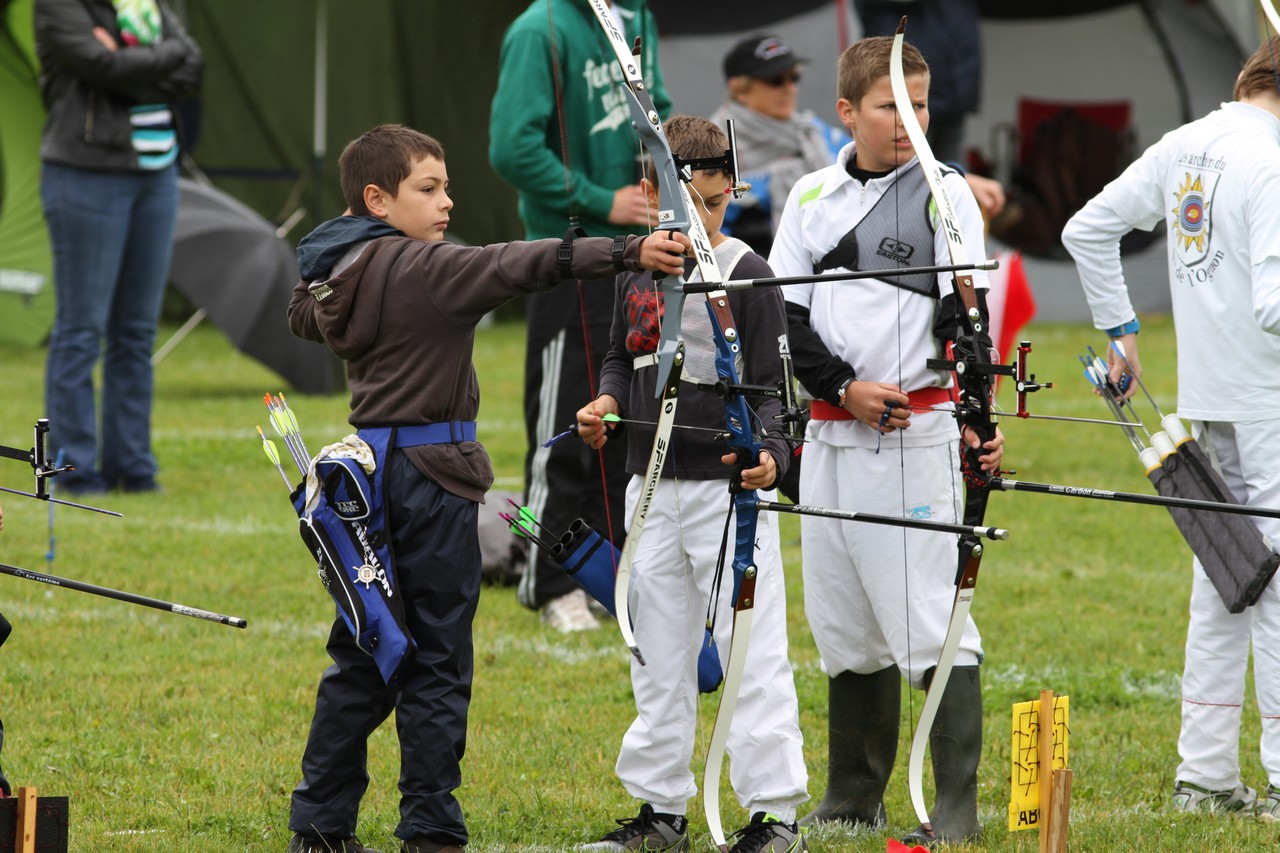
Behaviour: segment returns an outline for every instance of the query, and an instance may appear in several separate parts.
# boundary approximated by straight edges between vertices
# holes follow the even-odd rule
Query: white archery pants
[[[1261,762],[1270,784],[1280,787],[1280,584],[1273,578],[1258,602],[1239,614],[1229,613],[1197,558],[1194,563],[1182,691],[1182,721],[1178,747],[1181,760],[1176,778],[1214,790],[1231,789],[1241,782],[1239,763],[1240,724],[1250,650],[1252,644],[1255,688],[1262,722]],[[1253,422],[1192,422],[1193,432],[1220,471],[1227,486],[1241,503],[1280,508],[1280,420]],[[1280,546],[1280,520],[1254,517],[1253,521],[1272,543]]]
[[[630,662],[637,717],[624,736],[616,770],[627,791],[659,812],[683,814],[698,789],[690,765],[695,743],[698,702],[696,662],[704,638],[707,608],[729,502],[727,480],[677,481],[662,478],[655,493],[634,560],[629,599],[636,641],[648,665]],[[753,626],[739,698],[727,740],[731,783],[739,801],[749,812],[768,811],[789,822],[795,819],[796,807],[808,799],[796,690],[788,656],[785,593],[776,517],[760,512],[754,557],[758,568]],[[731,605],[732,578],[727,564],[714,633],[723,668],[730,647],[733,616]],[[627,490],[627,515],[632,517],[642,480],[634,476]],[[727,560],[733,557],[733,532],[731,528]]]
[[[896,664],[913,687],[921,689],[926,672],[938,662],[954,602],[958,552],[956,535],[806,516],[801,520],[805,611],[827,674],[833,677],[847,671],[866,675]],[[867,448],[837,446],[815,439],[804,446],[799,493],[803,504],[888,516],[902,516],[958,523],[964,498],[956,439],[932,446],[902,448],[887,437],[879,453]],[[963,667],[980,664],[982,656],[980,636],[972,619],[968,617],[955,663]]]

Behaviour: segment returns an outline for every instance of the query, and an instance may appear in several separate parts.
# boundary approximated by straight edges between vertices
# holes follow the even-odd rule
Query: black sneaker
[[[731,835],[729,839],[736,839],[730,849],[730,853],[795,853],[808,850],[807,843],[803,832],[795,822],[785,823],[773,815],[763,812],[757,812],[752,817],[751,821],[747,826]]]
[[[611,853],[623,853],[631,851],[682,853],[688,849],[687,819],[683,816],[656,813],[650,805],[644,803],[637,817],[618,821],[619,828],[604,835],[600,841],[577,846],[578,851],[607,851]]]
[[[357,838],[353,837],[341,839],[296,833],[292,837],[286,853],[379,853],[374,849],[363,846]]]

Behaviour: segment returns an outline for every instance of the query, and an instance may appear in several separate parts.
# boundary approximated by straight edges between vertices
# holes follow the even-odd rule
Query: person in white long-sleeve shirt
[[[1119,254],[1119,239],[1132,228],[1150,229],[1163,219],[1168,227],[1168,259],[1178,358],[1178,410],[1242,504],[1280,507],[1280,90],[1273,56],[1280,56],[1280,36],[1273,36],[1248,60],[1236,82],[1233,102],[1164,136],[1068,222],[1061,239],[1076,261],[1095,324],[1124,347],[1131,371],[1141,376],[1137,319],[1127,294]],[[1272,582],[1257,603],[1240,614],[1229,614],[1197,559],[1194,564],[1182,691],[1182,721],[1173,804],[1179,810],[1257,811],[1263,816],[1280,820],[1280,585]],[[1257,698],[1262,718],[1261,762],[1269,780],[1265,800],[1260,806],[1255,792],[1242,782],[1238,757],[1241,715],[1251,642]],[[1280,521],[1255,517],[1254,522],[1271,542],[1280,543]],[[1113,351],[1110,357],[1112,378],[1120,379],[1127,367]]]

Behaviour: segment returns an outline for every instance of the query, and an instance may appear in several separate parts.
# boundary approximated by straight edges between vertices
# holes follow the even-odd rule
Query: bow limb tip
[[[628,648],[642,667],[643,666],[647,665],[646,661],[639,648],[638,645],[633,645]]]

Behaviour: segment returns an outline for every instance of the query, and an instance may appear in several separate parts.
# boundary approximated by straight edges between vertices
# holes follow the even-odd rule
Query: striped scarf
[[[139,167],[148,170],[157,170],[169,166],[176,160],[178,152],[177,138],[172,114],[165,104],[146,104],[132,107],[129,112],[132,126],[132,146],[138,157]],[[157,0],[112,0],[117,14],[117,23],[125,49],[154,44],[162,38],[162,20]]]

